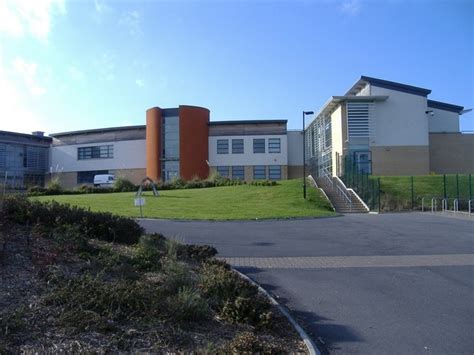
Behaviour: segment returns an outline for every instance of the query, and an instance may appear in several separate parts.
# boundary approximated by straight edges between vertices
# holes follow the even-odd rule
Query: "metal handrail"
[[[459,204],[458,199],[454,199],[453,206],[453,211],[455,215],[458,212],[459,208]]]
[[[337,180],[333,179],[326,173],[324,173],[323,176],[325,178],[332,184],[333,191],[337,193],[338,193],[345,199],[345,203],[350,206],[350,211],[352,211],[352,199],[347,194],[341,186],[339,186],[339,184]]]
[[[433,214],[436,210],[437,212],[437,200],[434,196],[431,200],[431,211]]]

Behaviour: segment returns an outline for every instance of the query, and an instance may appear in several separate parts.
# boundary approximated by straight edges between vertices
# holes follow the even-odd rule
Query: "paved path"
[[[214,245],[219,251],[219,255],[264,286],[285,304],[313,337],[320,340],[323,350],[338,354],[358,353],[371,354],[472,354],[474,349],[474,222],[429,214],[348,215],[343,217],[301,220],[247,222],[184,222],[143,220],[141,224],[151,231],[157,231],[185,242]]]

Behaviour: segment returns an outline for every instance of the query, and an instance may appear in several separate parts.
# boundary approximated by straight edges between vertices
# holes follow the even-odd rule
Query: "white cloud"
[[[131,35],[137,35],[141,33],[140,25],[141,23],[141,17],[140,13],[136,10],[132,10],[134,11],[129,11],[122,14],[121,18],[119,20],[119,25],[126,27]]]
[[[143,87],[145,85],[144,80],[140,79],[136,79],[135,82],[138,87]]]
[[[361,6],[360,0],[344,0],[340,7],[340,10],[344,13],[350,15],[356,15],[359,13]]]
[[[69,76],[72,80],[77,81],[82,81],[85,79],[85,75],[80,69],[75,66],[70,65],[67,69]]]
[[[47,120],[46,120],[39,114],[30,108],[32,108],[31,102],[28,100],[25,101],[23,96],[17,86],[14,85],[14,81],[9,75],[2,64],[2,59],[0,55],[0,97],[2,97],[2,103],[0,109],[0,114],[2,118],[1,129],[3,130],[28,133],[36,130],[45,131],[49,131],[50,128]]]
[[[26,87],[30,93],[34,96],[41,96],[46,93],[46,89],[41,86],[37,81],[36,77],[37,71],[37,64],[32,62],[33,63],[29,63],[21,58],[15,58],[13,65],[16,73],[20,75]]]
[[[106,8],[106,5],[102,2],[98,0],[94,0],[94,2],[95,8],[98,13],[102,13]]]
[[[0,0],[0,32],[4,32],[8,35],[16,37],[21,37],[29,35],[41,40],[46,40],[51,30],[51,19],[53,13],[65,14],[66,10],[64,0]]]

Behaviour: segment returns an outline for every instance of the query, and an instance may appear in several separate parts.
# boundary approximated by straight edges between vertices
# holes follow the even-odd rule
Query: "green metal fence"
[[[369,170],[359,166],[352,160],[346,158],[344,162],[344,173],[342,179],[347,187],[353,188],[364,201],[372,211],[389,211],[430,210],[432,202],[438,211],[444,208],[453,211],[456,207],[461,211],[468,211],[469,200],[474,200],[474,180],[471,174],[456,174],[411,176],[374,176],[363,172]]]

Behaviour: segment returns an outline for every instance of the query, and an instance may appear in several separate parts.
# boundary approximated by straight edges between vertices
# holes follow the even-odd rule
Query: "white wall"
[[[146,168],[146,140],[130,140],[128,141],[119,141],[98,143],[80,144],[56,146],[51,147],[51,165],[55,171],[57,166],[60,171],[67,172],[99,170],[127,169]],[[97,146],[99,145],[113,145],[113,158],[109,159],[95,159],[77,160],[77,151],[79,147]]]
[[[366,85],[361,91],[356,94],[356,96],[370,96],[371,94],[371,86],[370,84],[366,84]]]
[[[370,141],[370,146],[429,146],[429,133],[428,128],[429,116],[425,113],[427,109],[427,101],[426,97],[378,87],[376,86],[371,86],[371,95],[386,95],[390,97],[385,101],[379,102],[375,102],[374,109],[374,135]]]
[[[439,109],[428,107],[427,110],[433,110],[433,116],[427,115],[429,123],[429,132],[460,132],[459,119],[459,114],[454,112]]]
[[[288,151],[288,165],[293,166],[303,166],[303,135],[301,131],[287,131]]]
[[[336,153],[342,156],[343,154],[343,150],[344,144],[343,140],[344,134],[343,136],[342,119],[343,121],[342,112],[342,107],[340,104],[335,111],[331,115],[331,130],[332,152],[332,172],[335,177],[337,174],[337,166]]]
[[[287,142],[287,135],[247,135],[245,136],[209,136],[209,161],[211,166],[234,166],[257,165],[288,165]],[[280,153],[268,153],[268,138],[280,138],[281,148]],[[253,153],[253,138],[261,139],[265,138],[266,142],[265,153]],[[229,154],[217,154],[217,139],[229,139]],[[232,139],[244,139],[244,154],[232,154]]]

